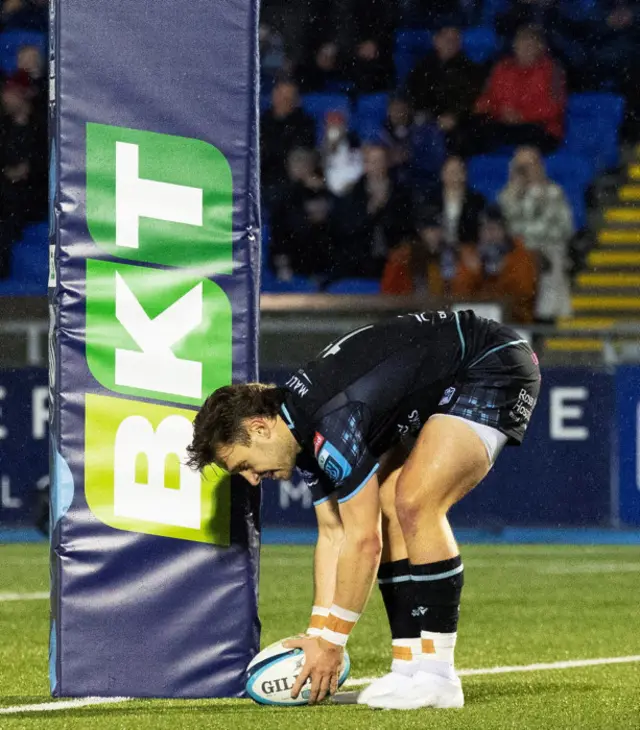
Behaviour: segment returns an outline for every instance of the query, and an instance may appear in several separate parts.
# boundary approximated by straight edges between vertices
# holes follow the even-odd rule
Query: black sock
[[[414,584],[411,578],[409,561],[405,559],[381,564],[378,573],[378,582],[387,614],[393,640],[395,639],[419,638],[421,629],[419,617],[412,615],[416,600],[414,590]]]
[[[450,559],[433,563],[418,565],[410,565],[415,603],[414,610],[419,614],[420,630],[441,633],[452,633],[457,631],[461,591],[464,583],[463,572],[463,566],[460,555]]]

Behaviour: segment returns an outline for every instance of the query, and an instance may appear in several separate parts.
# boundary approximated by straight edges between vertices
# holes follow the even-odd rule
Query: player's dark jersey
[[[538,394],[539,374],[536,358],[525,341],[510,329],[467,311],[456,313],[428,312],[407,314],[354,330],[326,347],[316,358],[290,376],[285,387],[281,415],[303,448],[297,460],[297,465],[311,489],[316,505],[336,493],[339,501],[345,501],[357,493],[378,469],[380,456],[404,438],[417,434],[428,418],[435,413],[448,413],[491,426],[505,433],[513,445],[521,442]]]

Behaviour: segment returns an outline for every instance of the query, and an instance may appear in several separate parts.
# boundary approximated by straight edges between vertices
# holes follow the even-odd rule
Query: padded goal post
[[[51,92],[50,398],[52,506],[50,680],[53,696],[207,697],[238,696],[244,691],[244,669],[258,648],[257,586],[259,491],[208,472],[203,478],[183,465],[195,411],[210,391],[224,384],[256,379],[259,277],[257,0],[108,0],[52,0],[50,44]]]

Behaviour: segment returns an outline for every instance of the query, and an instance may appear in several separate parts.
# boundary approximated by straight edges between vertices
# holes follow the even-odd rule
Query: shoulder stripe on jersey
[[[282,404],[281,407],[281,411],[285,417],[286,421],[286,424],[290,430],[294,430],[295,428],[293,421],[290,414],[288,410],[284,404]]]
[[[459,313],[455,311],[454,316],[456,321],[456,325],[458,333],[460,340],[462,351],[461,359],[464,360],[466,352],[466,343],[462,332],[460,323],[459,318]]]
[[[514,340],[493,348],[488,351],[482,355],[477,359],[470,364],[469,367],[472,367],[476,365],[491,354],[511,346],[518,344],[524,343],[528,344],[528,341],[524,339],[520,339],[518,340]]]
[[[376,463],[369,473],[357,488],[352,492],[346,496],[340,499],[336,500],[341,504],[348,501],[356,495],[367,483],[376,472],[379,468],[380,464]]]

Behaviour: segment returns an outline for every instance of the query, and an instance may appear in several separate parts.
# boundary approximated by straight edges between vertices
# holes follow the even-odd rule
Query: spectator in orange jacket
[[[477,101],[469,133],[466,137],[470,146],[469,154],[492,151],[503,145],[532,145],[547,153],[556,148],[562,139],[566,99],[564,71],[548,54],[540,32],[532,27],[526,26],[519,29],[513,41],[514,55],[501,61],[494,67],[483,93]]]
[[[418,237],[414,240],[404,242],[391,251],[382,277],[381,290],[382,294],[408,294],[425,291],[434,296],[450,296],[455,298],[509,300],[512,320],[521,323],[532,322],[536,290],[536,266],[534,257],[519,239],[508,236],[499,206],[493,205],[482,214],[478,244],[452,249],[442,245],[441,229],[435,219],[426,220],[418,225]]]
[[[418,292],[427,292],[435,297],[465,295],[470,289],[468,280],[470,275],[463,261],[469,257],[474,246],[454,246],[446,244],[444,228],[441,213],[435,207],[426,207],[416,215],[415,235],[407,237],[389,253],[382,276],[381,289],[382,294],[400,295]]]
[[[525,247],[521,240],[508,234],[505,221],[498,205],[492,205],[481,216],[478,245],[476,250],[477,264],[474,271],[470,271],[466,282],[472,293],[483,298],[509,299],[511,304],[511,317],[515,322],[526,323],[533,321],[537,281],[537,268],[535,255]]]

